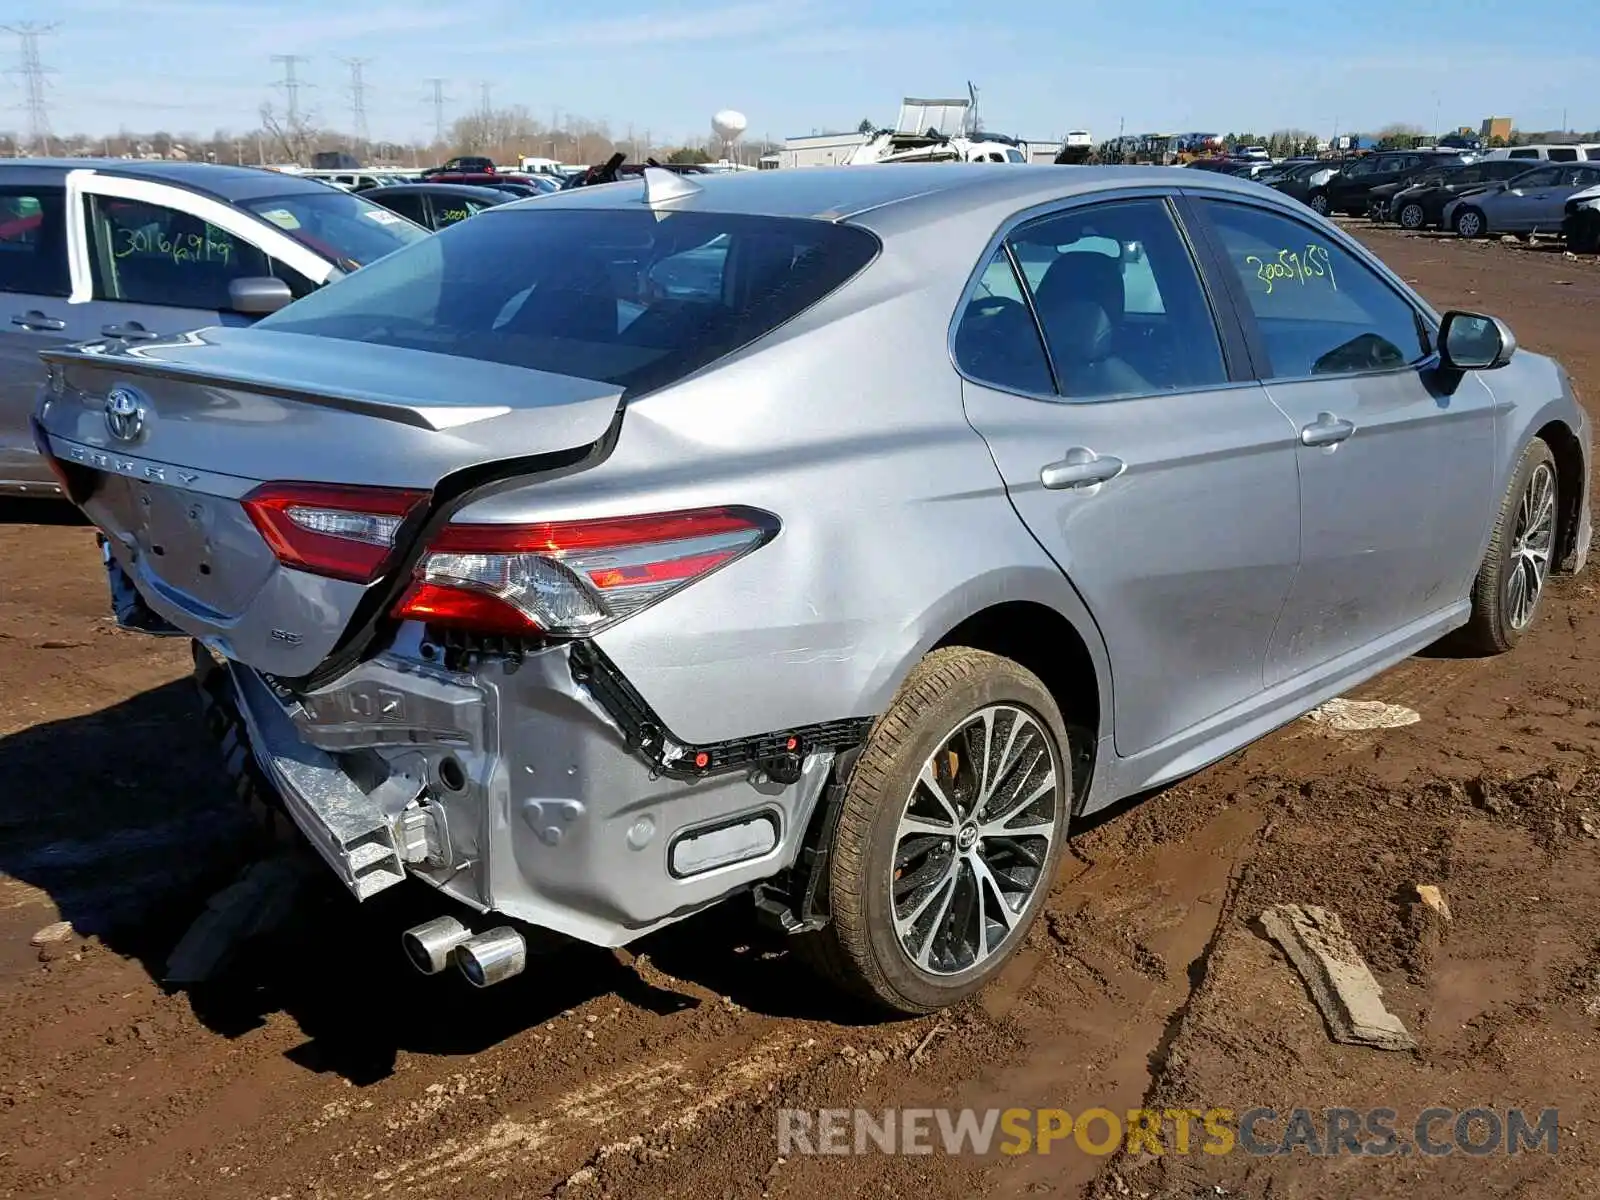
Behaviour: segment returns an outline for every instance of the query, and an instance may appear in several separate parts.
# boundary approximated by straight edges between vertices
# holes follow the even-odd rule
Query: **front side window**
[[[15,187],[0,189],[0,291],[62,298],[70,296],[71,288],[66,241],[66,202],[64,188]]]
[[[1559,181],[1560,186],[1584,189],[1600,184],[1600,168],[1587,164],[1567,167],[1562,171]]]
[[[285,280],[293,289],[306,290],[306,281],[247,242],[187,212],[166,206],[116,197],[92,195],[88,198],[89,238],[95,298],[104,300],[219,311],[230,308],[229,285],[236,279],[276,276]]]
[[[1428,351],[1415,309],[1371,268],[1318,231],[1287,216],[1244,205],[1206,199],[1200,202],[1216,231],[1229,266],[1242,286],[1268,356],[1267,378],[1286,379],[1400,368],[1423,357]]]
[[[1217,385],[1228,379],[1217,331],[1191,255],[1165,201],[1144,198],[1077,209],[1022,226],[1007,240],[1027,282],[1062,396],[1075,400],[1091,400]]]
[[[643,209],[552,209],[506,206],[443,230],[394,256],[357,271],[257,324],[261,329],[427,351],[607,382],[634,393],[666,385],[766,335],[842,286],[877,255],[878,240],[860,227],[820,220],[698,212],[660,213]]]
[[[1571,147],[1551,148],[1546,155],[1551,162],[1575,162],[1579,157],[1577,149]]]

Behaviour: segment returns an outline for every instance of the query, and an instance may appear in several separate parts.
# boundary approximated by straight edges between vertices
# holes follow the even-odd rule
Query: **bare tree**
[[[318,137],[307,116],[302,113],[292,118],[279,116],[270,102],[263,102],[260,111],[263,132],[273,148],[291,163],[304,164],[308,161]]]

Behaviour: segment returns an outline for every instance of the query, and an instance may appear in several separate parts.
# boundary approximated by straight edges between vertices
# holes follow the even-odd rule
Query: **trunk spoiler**
[[[148,351],[148,344],[137,351],[112,350],[103,343],[91,343],[40,351],[40,358],[49,366],[63,368],[79,363],[143,378],[159,378],[197,385],[237,388],[310,405],[359,413],[430,431],[438,431],[507,414],[513,410],[507,405],[475,406],[421,404],[409,397],[337,387],[307,388],[285,379],[275,379],[250,372],[232,372],[142,357],[138,351]],[[193,335],[179,335],[193,344],[201,344]],[[175,339],[168,339],[166,345],[182,344]]]

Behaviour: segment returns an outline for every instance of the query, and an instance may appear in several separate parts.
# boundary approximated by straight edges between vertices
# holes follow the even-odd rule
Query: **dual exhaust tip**
[[[453,917],[443,916],[406,930],[401,937],[406,955],[418,970],[427,975],[439,974],[453,963],[474,987],[485,988],[521,973],[526,966],[527,950],[525,938],[513,928],[502,926],[477,935]]]

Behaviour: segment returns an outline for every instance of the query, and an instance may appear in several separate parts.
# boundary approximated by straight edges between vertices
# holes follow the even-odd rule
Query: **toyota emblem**
[[[129,388],[119,386],[110,390],[105,401],[104,414],[107,430],[112,438],[121,442],[135,442],[143,432],[146,412],[144,403],[138,393]]]

